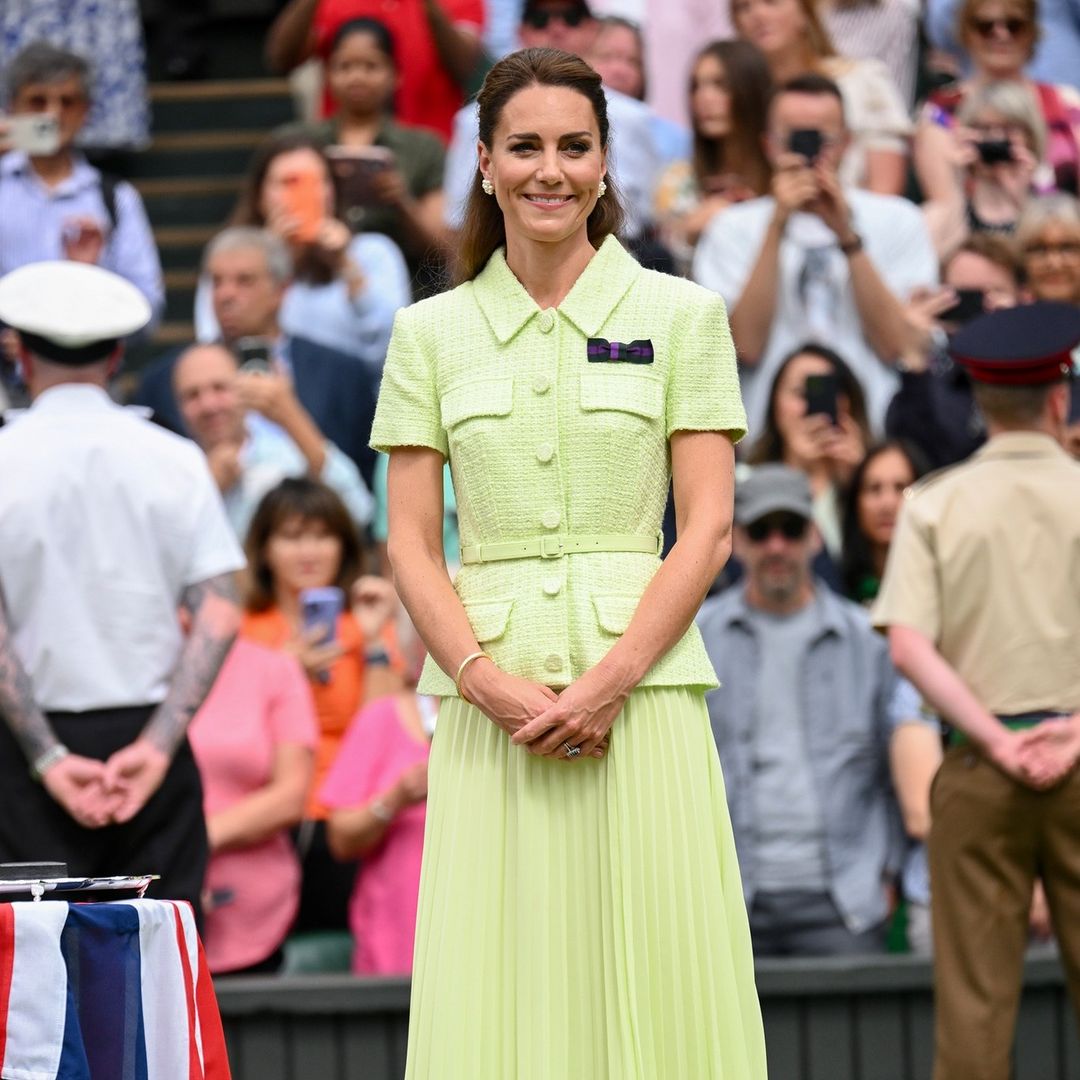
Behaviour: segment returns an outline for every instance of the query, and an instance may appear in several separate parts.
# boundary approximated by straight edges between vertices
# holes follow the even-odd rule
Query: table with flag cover
[[[229,1080],[230,1074],[218,1007],[191,908],[187,903],[147,899],[87,904],[54,901],[0,903],[0,1076],[5,1080]]]

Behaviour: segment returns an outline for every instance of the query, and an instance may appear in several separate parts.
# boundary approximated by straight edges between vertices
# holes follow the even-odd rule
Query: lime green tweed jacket
[[[462,545],[562,535],[633,534],[656,536],[660,530],[670,478],[669,436],[677,430],[719,430],[738,440],[746,426],[725,310],[721,298],[687,281],[642,269],[614,238],[607,238],[558,309],[541,311],[511,272],[500,249],[472,282],[399,311],[388,353],[370,444],[387,453],[400,446],[430,446],[450,459],[457,501]],[[656,554],[591,552],[462,566],[454,583],[479,643],[505,671],[557,688],[567,685],[600,660],[629,625],[640,597],[660,563]],[[716,676],[695,626],[651,668],[641,685],[715,687]],[[429,659],[419,686],[422,693],[453,697],[454,681]]]

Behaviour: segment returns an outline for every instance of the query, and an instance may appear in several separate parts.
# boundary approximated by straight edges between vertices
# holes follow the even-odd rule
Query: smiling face
[[[508,248],[523,243],[558,243],[587,236],[587,220],[596,202],[599,183],[606,171],[606,156],[601,146],[597,118],[588,97],[569,88],[535,85],[519,91],[505,103],[489,147],[479,146],[480,170],[495,186],[495,196],[504,218]]]
[[[343,545],[341,539],[324,520],[293,515],[281,522],[268,539],[264,555],[265,561],[273,576],[276,589],[294,595],[307,588],[321,588],[334,584],[339,572],[343,555]]]
[[[1069,303],[1080,303],[1080,223],[1062,220],[1048,222],[1026,242],[1024,250],[1024,262],[1029,290],[1036,299]]]
[[[979,74],[989,79],[1018,78],[1033,54],[1035,39],[1034,24],[1022,6],[1002,0],[988,0],[973,7],[963,26],[963,42]]]
[[[640,38],[630,27],[615,24],[602,25],[594,40],[588,59],[591,65],[601,77],[605,85],[626,95],[641,100],[644,95],[644,63]]]
[[[244,440],[244,412],[237,393],[237,361],[230,351],[218,344],[191,347],[178,358],[173,375],[174,394],[187,430],[205,452],[222,443],[240,445]]]

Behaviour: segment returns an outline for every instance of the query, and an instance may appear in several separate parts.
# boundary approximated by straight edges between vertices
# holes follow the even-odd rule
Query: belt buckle
[[[564,554],[563,549],[563,541],[561,537],[557,536],[544,536],[540,538],[540,557],[546,559],[555,559],[560,558]]]

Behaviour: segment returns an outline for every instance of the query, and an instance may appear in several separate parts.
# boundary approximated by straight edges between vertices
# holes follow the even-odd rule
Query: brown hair
[[[943,276],[957,256],[964,253],[975,255],[1003,269],[1019,284],[1021,269],[1013,244],[1001,236],[988,233],[974,233],[956,248],[942,264]]]
[[[267,223],[261,208],[262,192],[270,166],[279,156],[301,150],[309,150],[319,158],[334,189],[334,201],[338,199],[335,174],[331,169],[322,144],[312,136],[302,131],[289,131],[269,138],[260,145],[252,156],[239,199],[229,220],[229,225],[265,228]],[[303,245],[295,255],[293,269],[295,279],[314,285],[327,285],[337,276],[337,259],[315,244]]]
[[[341,561],[333,584],[347,592],[363,569],[363,554],[357,530],[342,500],[332,489],[317,481],[302,477],[285,479],[263,497],[252,518],[245,542],[248,566],[245,604],[251,612],[261,612],[273,607],[276,602],[273,573],[266,559],[266,550],[270,540],[290,519],[298,517],[305,523],[320,523],[340,540],[342,548]]]
[[[971,21],[987,0],[963,0],[956,11],[954,31],[957,42],[969,53],[969,34],[971,30]],[[1021,16],[1030,24],[1031,40],[1028,57],[1029,61],[1034,54],[1037,43],[1042,35],[1038,19],[1038,0],[1006,0],[1009,7],[1019,9]]]
[[[817,9],[816,0],[798,0],[798,5],[806,22],[806,50],[813,59],[818,60],[836,56],[837,52]],[[735,3],[731,0],[729,9],[732,25],[737,30],[737,21],[734,10]]]
[[[1059,385],[1064,379],[1034,386],[989,384],[972,380],[972,388],[976,404],[988,419],[1007,429],[1028,428],[1038,423],[1044,411],[1049,394],[1055,385]]]
[[[489,72],[477,96],[479,111],[479,140],[490,149],[494,141],[494,133],[507,102],[519,92],[532,86],[562,87],[578,92],[588,99],[596,117],[602,150],[610,149],[607,103],[600,78],[592,68],[577,56],[556,49],[534,48],[512,53],[495,64]],[[459,243],[456,279],[460,282],[472,280],[506,239],[503,215],[495,199],[484,194],[481,185],[482,177],[477,169],[468,196]],[[609,169],[606,177],[607,193],[598,200],[588,218],[588,239],[595,248],[608,236],[617,233],[623,225],[624,213],[616,184]]]
[[[713,58],[723,67],[731,103],[729,111],[733,130],[723,139],[710,139],[700,133],[695,125],[693,132],[693,170],[699,190],[705,192],[708,179],[726,172],[737,173],[760,196],[767,192],[771,176],[771,167],[764,151],[763,137],[767,129],[767,117],[772,88],[771,74],[764,56],[755,46],[740,40],[722,40],[709,43],[695,57],[691,70],[690,89],[692,94],[697,65],[705,58]]]

